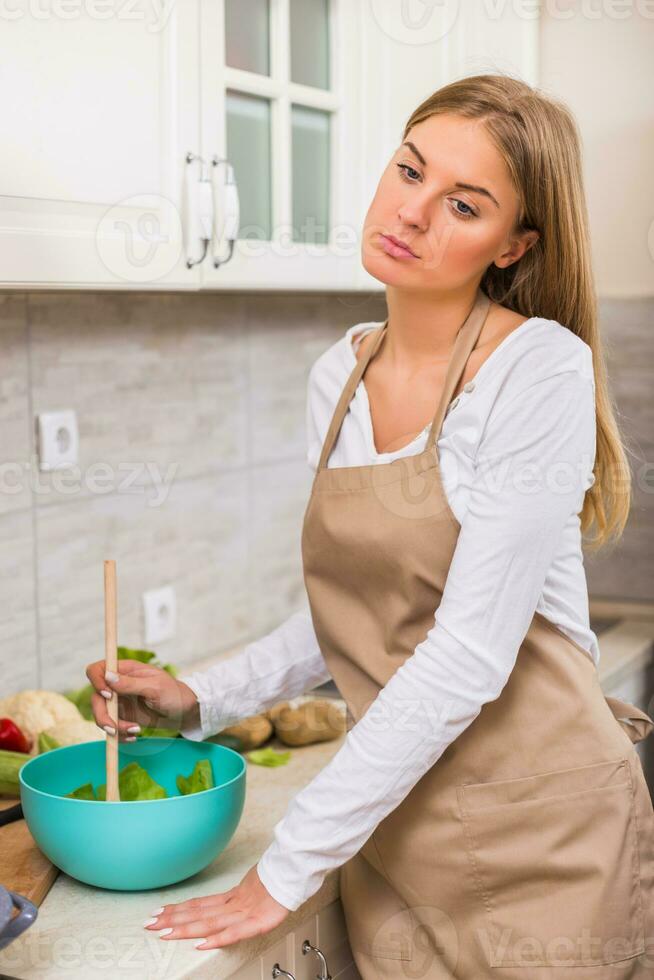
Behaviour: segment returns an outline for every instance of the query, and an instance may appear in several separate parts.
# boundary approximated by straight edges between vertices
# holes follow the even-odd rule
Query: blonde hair
[[[581,140],[574,116],[566,105],[540,92],[521,80],[501,74],[482,74],[459,79],[437,90],[416,108],[405,125],[402,141],[406,140],[411,127],[435,114],[448,113],[482,120],[507,166],[520,200],[517,231],[538,229],[540,238],[518,261],[503,269],[491,263],[479,284],[491,299],[526,317],[539,316],[558,321],[580,337],[592,349],[595,384],[596,431],[595,482],[586,492],[581,513],[581,530],[591,551],[618,540],[624,529],[631,505],[632,485],[627,453],[615,417],[616,408],[608,387],[604,348],[598,326],[597,301],[593,278],[582,165]],[[591,538],[588,532],[594,525],[595,533]]]

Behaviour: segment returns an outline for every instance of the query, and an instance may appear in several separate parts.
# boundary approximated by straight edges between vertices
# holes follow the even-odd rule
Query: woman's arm
[[[594,379],[583,371],[562,369],[498,400],[480,441],[469,499],[440,605],[430,632],[379,693],[327,766],[292,800],[283,819],[275,825],[273,841],[256,865],[259,878],[274,899],[294,911],[319,889],[327,871],[339,866],[356,853],[387,814],[393,811],[450,744],[473,722],[486,702],[497,699],[508,679],[537,605],[561,533],[570,515],[580,513],[586,489],[591,485],[595,451]]]
[[[230,657],[210,668],[177,677],[194,691],[200,706],[200,725],[183,727],[179,732],[190,740],[202,740],[248,716],[260,713],[280,700],[293,697],[329,680],[330,676],[316,638],[309,612],[300,611],[293,614],[272,632],[250,643],[237,655]]]

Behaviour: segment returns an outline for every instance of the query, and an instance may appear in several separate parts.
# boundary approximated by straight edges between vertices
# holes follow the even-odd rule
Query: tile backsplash
[[[312,475],[306,459],[305,401],[307,375],[314,360],[352,324],[386,317],[384,295],[292,293],[189,293],[34,291],[0,293],[0,591],[0,688],[2,695],[31,686],[63,690],[86,683],[85,666],[103,654],[103,558],[117,559],[120,643],[137,647],[144,644],[141,595],[146,590],[171,583],[177,594],[177,636],[155,647],[158,656],[181,667],[261,637],[306,603],[300,559],[301,524]],[[609,365],[622,427],[637,455],[634,469],[652,458],[652,300],[613,300],[602,303],[603,328],[609,345]],[[654,577],[654,512],[645,479],[636,487],[632,517],[620,547],[586,562],[591,595],[651,600]],[[44,474],[37,469],[34,419],[41,411],[75,409],[81,438],[78,470]]]

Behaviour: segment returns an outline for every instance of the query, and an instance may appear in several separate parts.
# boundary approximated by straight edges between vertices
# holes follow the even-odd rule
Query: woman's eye
[[[463,201],[459,199],[453,199],[456,205],[460,204],[469,210],[466,212],[459,211],[457,207],[455,210],[456,214],[461,217],[466,219],[469,218],[476,217],[476,214],[472,208]]]
[[[414,168],[408,165],[404,164],[396,164],[402,173],[402,179],[408,182],[415,182],[416,179],[408,177],[407,172],[411,171],[419,176],[419,172]]]
[[[462,205],[468,211],[461,211],[455,206],[454,210],[457,216],[463,219],[468,219],[477,217],[476,212],[465,202],[459,199],[453,199],[454,205]],[[402,178],[405,182],[412,183],[416,183],[416,178],[411,177],[407,174],[410,171],[420,177],[419,171],[407,164],[396,164],[402,174]]]

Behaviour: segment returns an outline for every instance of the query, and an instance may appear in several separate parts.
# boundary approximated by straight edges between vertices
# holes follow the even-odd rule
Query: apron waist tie
[[[616,719],[627,733],[633,743],[639,742],[650,734],[654,727],[654,722],[650,716],[634,705],[616,698],[605,695],[605,699]]]

